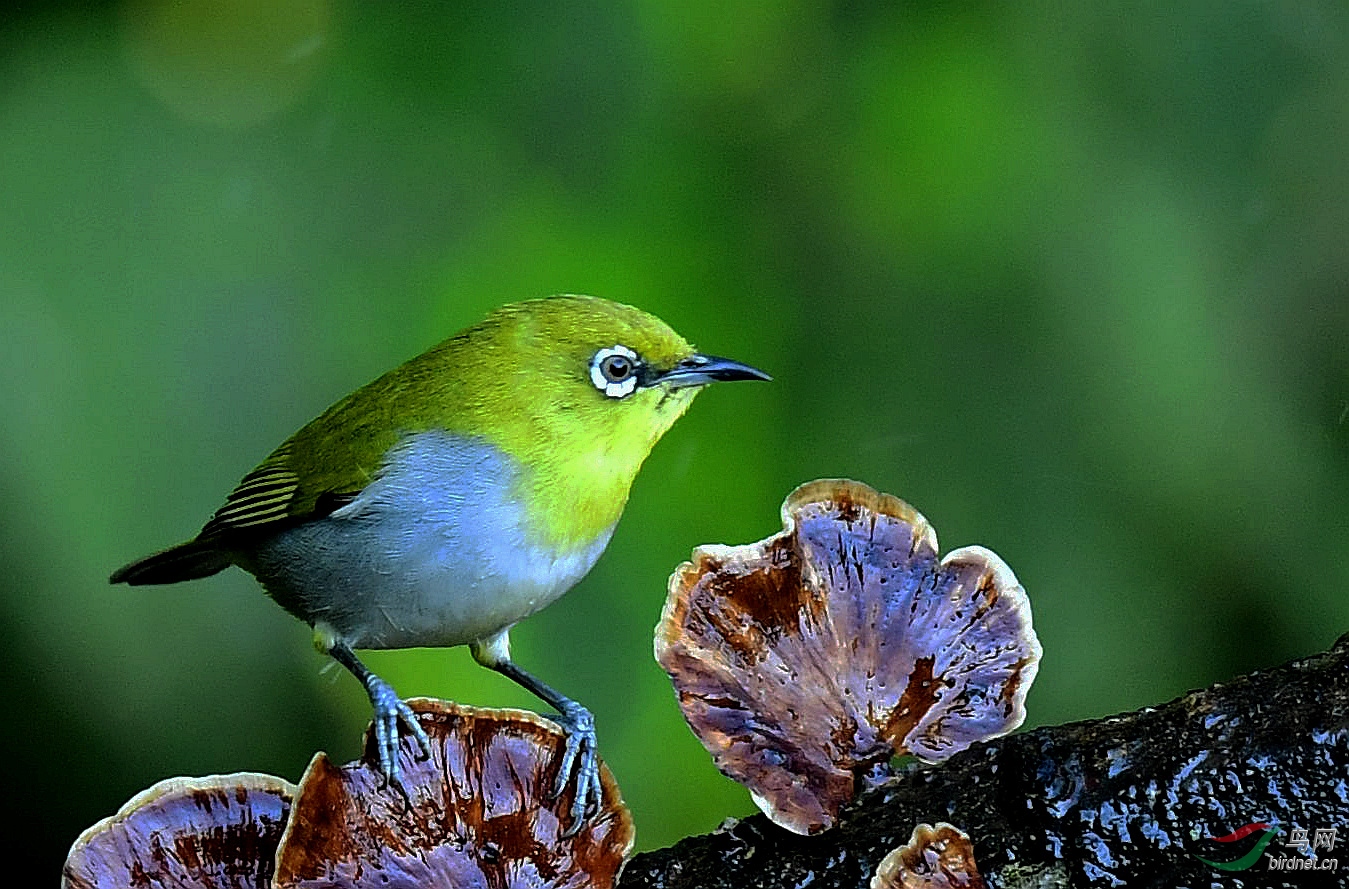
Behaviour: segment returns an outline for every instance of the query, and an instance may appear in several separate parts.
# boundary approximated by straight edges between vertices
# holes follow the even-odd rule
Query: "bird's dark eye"
[[[625,356],[616,354],[609,356],[602,361],[600,365],[601,372],[610,383],[616,383],[621,382],[632,374],[635,370],[634,364]]]
[[[637,354],[627,347],[617,344],[612,347],[600,349],[592,358],[590,364],[590,377],[593,384],[601,393],[612,398],[624,398],[636,389],[641,361]]]

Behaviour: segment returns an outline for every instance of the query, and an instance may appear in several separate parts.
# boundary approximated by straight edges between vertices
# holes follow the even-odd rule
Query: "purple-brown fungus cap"
[[[633,824],[609,771],[601,765],[602,808],[581,826],[570,824],[571,796],[552,797],[566,736],[553,724],[529,712],[477,709],[429,699],[409,701],[432,742],[431,756],[423,760],[407,738],[400,749],[401,782],[389,786],[381,776],[369,730],[362,762],[335,767],[322,752],[314,758],[299,787],[267,775],[243,774],[200,779],[176,778],[160,782],[84,833],[73,845],[63,872],[62,889],[287,889],[322,886],[326,889],[447,889],[469,885],[506,889],[611,889],[632,846]]]
[[[1010,569],[992,551],[968,546],[939,559],[935,531],[917,511],[899,499],[849,480],[820,480],[800,486],[782,505],[784,532],[747,546],[702,546],[675,573],[655,641],[656,658],[672,678],[685,718],[724,772],[747,786],[759,807],[778,824],[802,834],[831,827],[842,805],[856,796],[856,778],[879,780],[894,755],[906,753],[937,762],[976,742],[1014,730],[1024,719],[1024,698],[1037,670],[1042,650],[1032,630],[1028,598]]]
[[[936,826],[921,824],[916,826],[908,843],[892,851],[881,861],[871,882],[871,889],[985,889],[985,884],[977,869],[969,836],[949,823],[939,822]]]
[[[134,797],[115,814],[86,830],[72,845],[62,875],[62,889],[126,889],[133,886],[160,889],[259,889],[270,886],[276,850],[285,826],[295,786],[268,775],[244,773],[203,778],[173,778],[162,781]]]
[[[602,810],[573,833],[570,821],[570,792],[555,800],[552,795],[566,740],[561,730],[541,717],[522,711],[483,710],[429,699],[409,700],[432,742],[431,756],[421,759],[409,741],[399,751],[402,790],[384,784],[369,737],[363,761],[339,768],[320,753],[302,779],[277,863],[276,889],[320,887],[327,889],[416,889],[469,886],[522,887],[611,887],[632,845],[634,833],[630,815],[607,768],[601,767]]]

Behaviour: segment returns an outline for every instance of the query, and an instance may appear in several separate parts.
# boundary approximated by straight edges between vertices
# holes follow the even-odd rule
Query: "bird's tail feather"
[[[200,578],[216,574],[233,563],[229,555],[213,541],[191,540],[131,563],[115,571],[110,577],[110,582],[115,584],[124,582],[131,585],[164,584]]]

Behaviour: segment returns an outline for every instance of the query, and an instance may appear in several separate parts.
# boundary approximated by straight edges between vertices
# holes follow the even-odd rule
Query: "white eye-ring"
[[[617,343],[614,347],[599,349],[592,358],[590,364],[590,375],[592,382],[599,391],[611,398],[622,398],[628,396],[636,389],[641,361],[634,351]]]

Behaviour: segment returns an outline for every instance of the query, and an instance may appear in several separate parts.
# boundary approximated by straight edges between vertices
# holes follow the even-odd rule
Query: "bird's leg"
[[[575,772],[576,791],[571,811],[573,821],[565,835],[574,834],[591,815],[599,811],[602,799],[596,736],[593,716],[588,709],[557,691],[515,664],[510,658],[508,632],[504,630],[494,636],[472,643],[471,650],[475,660],[512,680],[556,709],[558,714],[554,719],[566,732],[566,745],[553,790],[554,798],[560,797]]]
[[[430,756],[430,741],[410,707],[400,699],[392,687],[365,666],[346,643],[335,641],[327,645],[327,653],[359,679],[368,693],[373,709],[373,722],[380,769],[386,780],[392,783],[398,780],[399,722],[403,723],[422,750],[423,756]]]

